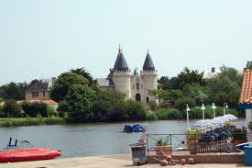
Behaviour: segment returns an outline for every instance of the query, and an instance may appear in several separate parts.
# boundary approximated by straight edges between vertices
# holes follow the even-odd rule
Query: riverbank
[[[0,118],[0,127],[7,127],[24,126],[42,125],[50,125],[63,124],[65,123],[65,119],[64,118],[56,117],[45,118],[39,117],[32,118],[28,117],[24,117],[26,118]]]
[[[82,168],[82,167],[89,168],[104,168],[102,167],[115,168],[135,167],[137,167],[132,165],[132,162],[129,154],[124,154],[126,155],[116,155],[104,156],[82,157],[72,158],[60,159],[44,161],[28,162],[12,163],[4,164],[0,164],[0,168],[36,168],[40,167],[47,168]],[[186,165],[182,167],[187,168],[225,168],[227,167],[232,168],[239,167],[243,167],[243,165],[231,164],[196,164],[194,165]],[[141,166],[141,168],[158,168],[162,167],[158,164],[149,164]],[[176,168],[180,168],[183,166],[181,165],[172,166],[172,167]]]

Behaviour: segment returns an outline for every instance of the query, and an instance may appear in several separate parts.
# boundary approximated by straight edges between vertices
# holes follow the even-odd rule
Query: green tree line
[[[101,89],[90,73],[83,68],[74,69],[63,73],[58,76],[53,86],[50,90],[50,98],[58,102],[58,114],[70,122],[107,122],[132,121],[166,119],[185,119],[185,109],[187,103],[191,107],[190,118],[201,118],[201,112],[200,107],[202,103],[208,105],[214,102],[217,106],[216,112],[218,116],[223,114],[223,105],[228,104],[230,108],[228,111],[240,117],[245,114],[239,110],[239,98],[242,79],[242,75],[234,68],[222,66],[217,74],[210,78],[204,78],[204,73],[197,70],[192,70],[186,68],[176,76],[171,78],[163,76],[158,80],[159,85],[157,90],[151,91],[153,95],[158,97],[160,101],[159,106],[152,102],[147,106],[135,101],[130,100],[126,100],[123,94],[116,92],[112,89]],[[41,109],[49,109],[42,105],[25,103],[19,105],[14,101],[24,99],[26,83],[11,83],[0,87],[0,102],[5,100],[5,104],[0,109],[0,113],[7,117],[16,117],[20,116],[20,110],[24,114],[31,117],[40,116],[49,116],[49,112]],[[207,105],[206,113],[206,117],[212,118],[212,109]]]

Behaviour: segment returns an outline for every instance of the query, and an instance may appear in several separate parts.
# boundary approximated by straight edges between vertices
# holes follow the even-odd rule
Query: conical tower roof
[[[148,50],[146,57],[143,67],[143,70],[146,71],[155,71],[155,67],[151,57],[149,53],[149,52]]]
[[[129,71],[129,69],[125,58],[120,48],[119,49],[116,60],[116,62],[115,62],[113,70],[116,71]]]

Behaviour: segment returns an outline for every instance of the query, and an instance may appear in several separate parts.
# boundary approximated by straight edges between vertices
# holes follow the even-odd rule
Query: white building
[[[119,49],[115,63],[113,69],[111,69],[107,79],[110,82],[104,82],[104,80],[105,79],[98,79],[98,84],[102,87],[106,88],[108,87],[112,88],[116,91],[123,93],[126,97],[128,99],[130,99],[138,101],[145,103],[149,103],[151,101],[157,102],[157,98],[153,95],[152,91],[157,89],[158,84],[157,83],[158,75],[150,55],[148,51],[143,65],[143,67],[139,74],[136,69],[133,73],[132,73],[120,48]],[[104,86],[104,83],[108,84],[108,86]]]

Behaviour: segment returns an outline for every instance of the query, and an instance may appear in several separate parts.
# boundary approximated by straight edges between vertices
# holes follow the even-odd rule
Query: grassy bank
[[[24,126],[41,125],[47,125],[64,124],[66,119],[58,117],[44,118],[40,117],[32,118],[27,117],[25,118],[0,118],[0,127],[7,127],[20,126]]]

